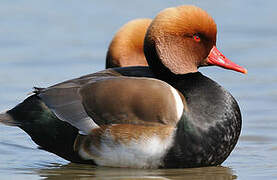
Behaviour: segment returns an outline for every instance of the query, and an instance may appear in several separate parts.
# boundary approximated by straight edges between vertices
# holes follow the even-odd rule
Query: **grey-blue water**
[[[18,128],[0,125],[0,179],[101,179],[210,179],[277,179],[277,61],[277,1],[273,0],[262,1],[256,0],[240,0],[228,1],[206,0],[188,1],[156,0],[122,1],[62,0],[49,0],[45,1],[29,0],[1,0],[0,5],[0,111],[11,108],[23,100],[34,86],[46,87],[55,83],[103,69],[108,45],[114,34],[123,24],[132,19],[142,17],[153,17],[161,10],[167,7],[183,4],[195,4],[208,11],[214,18],[218,25],[218,39],[217,46],[228,57],[235,62],[247,68],[249,73],[246,75],[214,67],[202,68],[201,72],[215,80],[231,92],[240,104],[243,117],[243,127],[241,136],[238,144],[228,159],[219,167],[190,169],[148,170],[123,169],[94,167],[87,165],[73,164],[54,155],[37,148],[28,135]]]

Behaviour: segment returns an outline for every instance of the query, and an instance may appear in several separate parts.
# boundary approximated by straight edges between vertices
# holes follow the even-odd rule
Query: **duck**
[[[109,46],[106,56],[106,68],[124,67],[133,66],[147,66],[148,64],[143,51],[143,45],[144,39],[147,29],[152,21],[152,19],[148,18],[141,18],[139,19],[135,19],[130,21],[122,26],[116,33]]]
[[[207,12],[198,7],[190,5],[183,5],[162,10],[152,21],[146,32],[143,47],[148,66],[138,66],[111,68],[59,83],[46,88],[35,88],[34,92],[21,103],[0,115],[0,121],[8,125],[17,126],[25,131],[40,148],[44,149],[72,162],[87,163],[99,166],[134,168],[187,168],[219,165],[227,159],[237,143],[241,130],[242,117],[238,103],[230,93],[217,83],[198,71],[199,67],[215,65],[227,69],[247,74],[247,70],[231,61],[216,48],[216,40],[217,30],[215,22]]]

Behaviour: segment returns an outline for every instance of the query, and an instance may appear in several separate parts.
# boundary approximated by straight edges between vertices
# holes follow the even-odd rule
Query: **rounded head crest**
[[[153,70],[157,69],[164,69],[175,74],[184,74],[190,72],[196,72],[198,67],[206,64],[205,59],[214,45],[215,47],[217,30],[215,22],[207,12],[198,7],[189,5],[177,6],[179,7],[168,8],[160,12],[151,23],[146,34],[144,46],[144,50],[148,63]],[[156,59],[159,58],[159,63]]]

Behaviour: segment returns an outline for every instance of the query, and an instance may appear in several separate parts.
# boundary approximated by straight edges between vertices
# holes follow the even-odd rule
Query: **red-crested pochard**
[[[149,26],[152,20],[147,18],[143,18],[145,19],[137,19],[130,21],[120,28],[118,32],[116,33],[109,46],[109,48],[106,57],[106,68],[122,67],[133,66],[146,66],[148,65],[145,57],[143,51],[143,45],[144,39],[147,29]]]
[[[102,166],[144,168],[172,168],[209,166],[221,164],[228,156],[236,145],[241,129],[241,115],[239,107],[236,101],[229,92],[212,80],[198,72],[197,67],[214,65],[244,73],[246,73],[246,69],[233,63],[220,53],[216,47],[216,39],[217,29],[214,20],[203,10],[194,6],[179,6],[162,10],[150,24],[145,37],[144,46],[144,51],[149,67],[135,67],[113,68],[60,83],[47,88],[36,88],[33,95],[12,109],[0,115],[0,121],[18,126],[28,133],[36,143],[46,150],[54,153],[70,161],[89,163]]]

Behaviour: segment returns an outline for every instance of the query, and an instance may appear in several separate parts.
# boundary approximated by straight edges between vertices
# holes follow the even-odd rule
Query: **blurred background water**
[[[214,67],[204,68],[199,70],[213,79],[230,91],[240,104],[243,117],[243,126],[242,133],[237,146],[228,159],[220,167],[168,170],[137,170],[95,167],[70,163],[52,154],[39,149],[23,131],[15,127],[8,127],[0,124],[0,179],[142,179],[150,178],[155,179],[263,179],[277,179],[277,121],[276,117],[277,107],[277,13],[277,1],[271,0],[264,1],[254,0],[235,1],[199,0],[166,0],[114,1],[70,0],[48,1],[24,0],[0,0],[0,111],[11,108],[23,100],[34,86],[46,87],[55,83],[103,69],[108,45],[114,34],[124,23],[135,18],[148,17],[152,18],[161,10],[168,7],[184,4],[193,4],[199,6],[209,12],[214,18],[218,25],[218,39],[217,46],[228,57],[235,62],[246,67],[249,71],[248,76]]]

